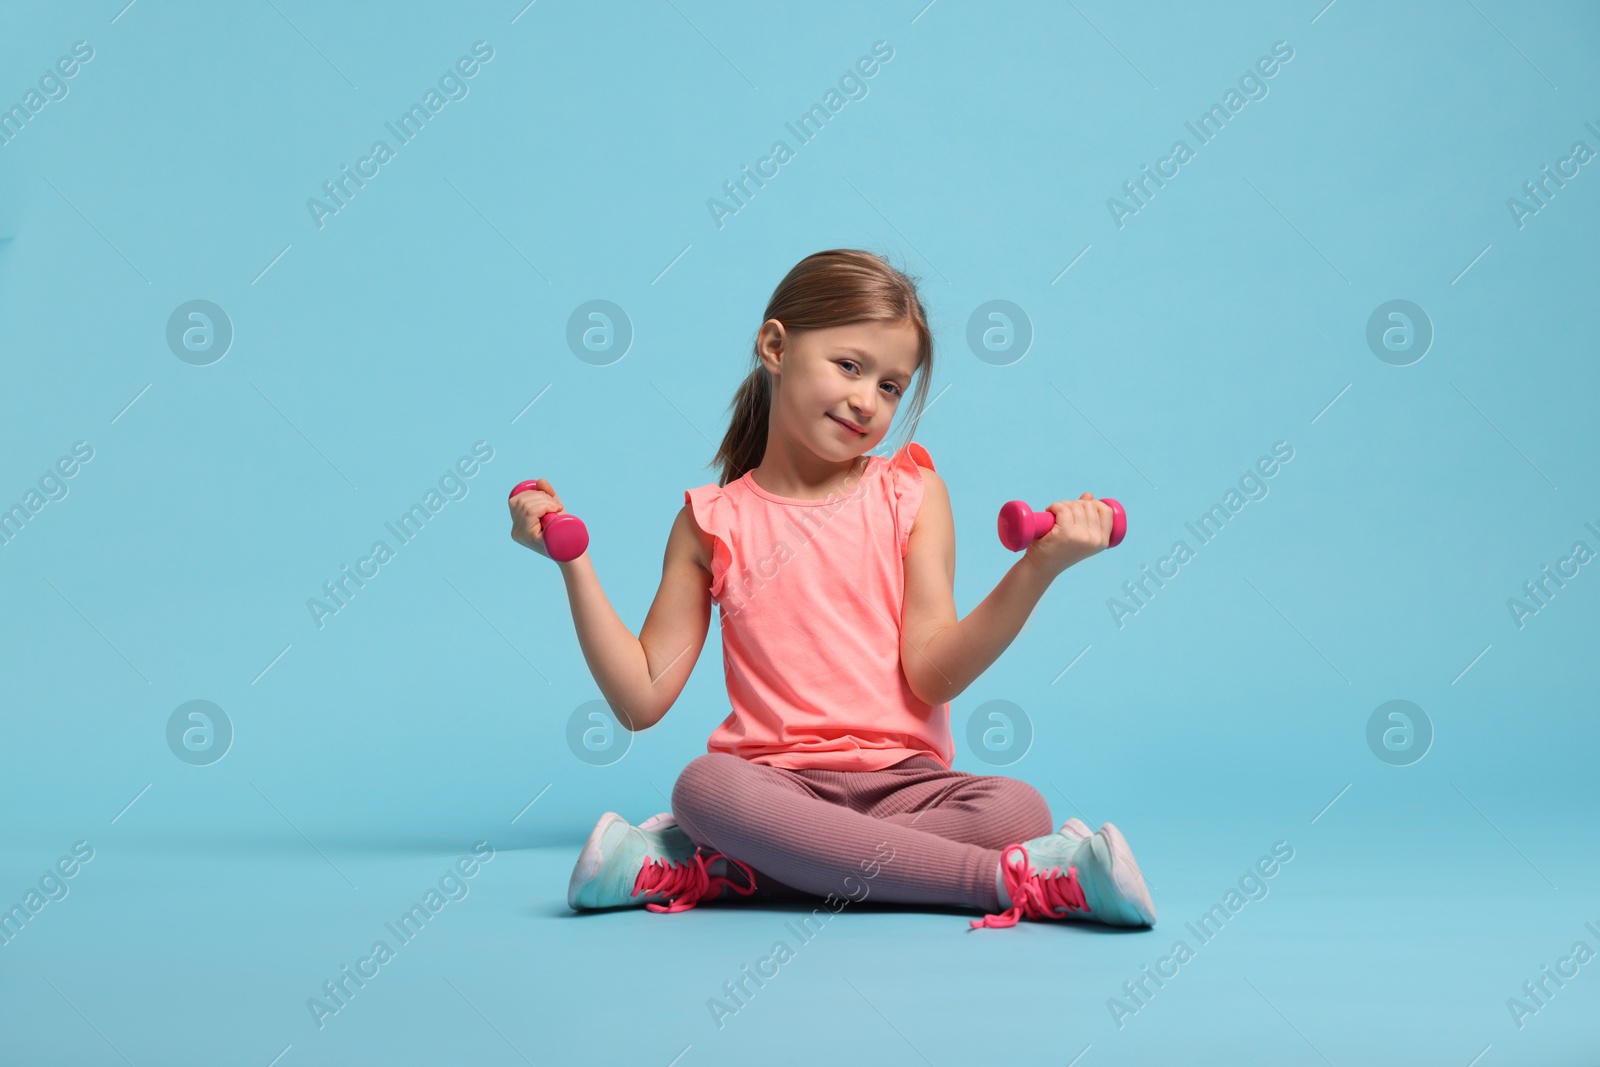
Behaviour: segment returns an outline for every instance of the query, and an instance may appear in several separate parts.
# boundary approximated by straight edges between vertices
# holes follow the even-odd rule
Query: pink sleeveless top
[[[720,609],[725,676],[732,712],[710,735],[706,751],[731,753],[755,763],[790,769],[879,770],[916,755],[929,756],[948,769],[954,754],[947,702],[934,707],[919,700],[909,687],[900,663],[901,612],[904,592],[903,557],[924,490],[919,466],[935,469],[927,451],[913,441],[891,457],[869,456],[865,472],[845,490],[818,501],[778,497],[760,488],[749,473],[723,487],[709,483],[684,494],[698,525],[713,538],[711,597]]]

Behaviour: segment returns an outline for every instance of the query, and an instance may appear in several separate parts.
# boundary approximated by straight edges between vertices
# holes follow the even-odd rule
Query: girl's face
[[[774,378],[773,419],[791,435],[823,458],[847,462],[875,448],[887,434],[902,397],[908,391],[918,360],[917,334],[908,323],[866,322],[796,333],[787,330],[775,318],[764,323],[759,338],[760,359]]]

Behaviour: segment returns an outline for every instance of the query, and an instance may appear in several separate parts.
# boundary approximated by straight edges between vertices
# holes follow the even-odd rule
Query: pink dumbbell
[[[575,516],[562,512],[545,514],[541,520],[541,533],[550,558],[558,562],[570,561],[585,553],[589,539],[586,527],[582,521]],[[512,489],[508,499],[528,490],[538,490],[537,480],[528,480],[519,483]]]
[[[1001,507],[998,520],[999,537],[1003,545],[1011,551],[1021,551],[1054,526],[1055,516],[1051,511],[1035,512],[1029,504],[1021,500],[1014,500]],[[1126,532],[1126,516],[1124,508],[1116,499],[1100,498],[1098,502],[1106,504],[1113,512],[1112,526],[1108,547],[1116,547],[1123,539]]]

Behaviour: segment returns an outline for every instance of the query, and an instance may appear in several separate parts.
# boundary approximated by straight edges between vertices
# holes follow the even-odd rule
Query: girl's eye
[[[902,395],[902,391],[897,383],[890,382],[885,384],[891,385],[894,390],[892,395],[898,398]],[[843,368],[855,368],[856,364],[851,360],[845,359],[837,362]]]

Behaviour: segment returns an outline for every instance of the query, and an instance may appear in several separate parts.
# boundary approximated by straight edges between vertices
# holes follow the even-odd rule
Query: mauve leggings
[[[1054,831],[1048,803],[1037,789],[1019,780],[947,770],[927,756],[912,757],[879,771],[788,770],[754,763],[720,751],[697,757],[683,769],[670,798],[674,818],[702,851],[714,850],[747,863],[755,872],[756,892],[747,897],[724,888],[718,900],[775,899],[836,896],[850,900],[959,906],[993,912],[1000,908],[994,879],[1003,847]],[[743,873],[733,868],[727,877],[743,886]]]

